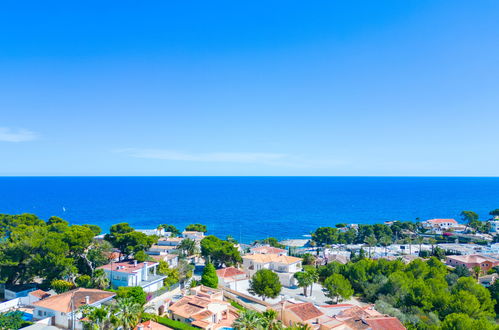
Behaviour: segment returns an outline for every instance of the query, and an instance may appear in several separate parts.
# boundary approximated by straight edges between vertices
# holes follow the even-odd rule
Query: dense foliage
[[[206,225],[200,224],[191,224],[187,226],[186,225],[185,231],[193,231],[206,233],[207,232],[207,228]]]
[[[203,257],[204,257],[216,266],[217,268],[225,266],[231,266],[236,265],[242,262],[242,259],[240,253],[236,247],[232,242],[222,240],[212,235],[210,235],[201,240],[201,253]]]
[[[136,253],[143,252],[149,249],[153,244],[157,242],[158,237],[154,236],[149,236],[141,232],[136,231],[127,223],[120,223],[113,225],[110,229],[110,233],[105,235],[105,239],[112,244],[115,248],[119,249],[122,254],[128,257]]]
[[[341,228],[327,227],[319,227],[312,235],[312,239],[317,245],[322,246],[333,244],[362,244],[370,240],[375,240],[374,243],[379,242],[380,244],[387,245],[394,241],[401,239],[407,236],[407,232],[411,232],[417,229],[417,225],[412,222],[399,222],[397,221],[390,225],[382,224],[373,224],[359,225],[357,229],[353,228],[339,227]]]
[[[420,329],[438,329],[444,325],[452,323],[458,312],[468,318],[493,327],[493,319],[496,315],[494,310],[495,302],[491,297],[490,291],[478,284],[474,278],[466,276],[458,277],[463,273],[461,269],[450,273],[445,265],[436,258],[432,257],[426,261],[418,259],[406,265],[401,260],[391,261],[383,259],[376,260],[364,259],[344,265],[334,262],[319,268],[319,275],[327,289],[329,278],[337,273],[348,280],[355,293],[369,302],[375,302],[377,310],[397,317],[410,327]]]
[[[53,279],[64,279],[72,282],[77,274],[84,274],[91,275],[96,267],[107,263],[106,259],[102,257],[102,253],[94,252],[104,252],[106,245],[93,240],[96,230],[86,226],[70,225],[65,221],[56,217],[52,217],[45,222],[34,215],[28,214],[20,215],[0,215],[0,233],[3,237],[0,241],[0,281],[9,284],[22,284],[32,282],[34,278],[43,278],[48,285]]]
[[[211,263],[207,263],[204,268],[203,271],[200,283],[205,286],[213,288],[217,288],[218,286],[218,278],[215,267]]]

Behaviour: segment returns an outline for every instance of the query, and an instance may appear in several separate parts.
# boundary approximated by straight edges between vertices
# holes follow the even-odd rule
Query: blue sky
[[[499,176],[499,1],[340,1],[84,1],[3,1],[0,7],[0,175],[444,175]]]

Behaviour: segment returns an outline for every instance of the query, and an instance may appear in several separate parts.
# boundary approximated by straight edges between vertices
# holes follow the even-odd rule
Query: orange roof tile
[[[300,303],[288,306],[283,307],[291,311],[299,317],[302,321],[306,321],[312,319],[314,319],[320,317],[324,314],[316,307],[311,303],[306,302],[308,303]]]
[[[300,258],[289,256],[273,254],[248,254],[250,255],[245,255],[242,257],[248,259],[261,263],[268,263],[272,262],[284,264],[293,264],[301,261],[302,259]]]
[[[89,303],[93,304],[104,299],[114,297],[117,293],[95,289],[91,289],[79,288],[67,292],[52,296],[36,302],[32,305],[38,306],[57,311],[61,312],[66,313],[73,311],[86,304],[86,297],[89,296]]]
[[[33,291],[29,293],[31,295],[37,297],[41,299],[43,299],[47,297],[51,296],[51,294],[42,290],[38,289],[38,290]]]
[[[141,328],[145,330],[174,330],[171,328],[158,323],[151,320],[149,320],[138,324],[134,329],[134,330],[138,330],[140,326]]]
[[[218,276],[224,278],[229,278],[235,276],[241,275],[245,275],[246,273],[243,271],[237,268],[233,267],[227,267],[225,268],[219,269],[216,271]]]

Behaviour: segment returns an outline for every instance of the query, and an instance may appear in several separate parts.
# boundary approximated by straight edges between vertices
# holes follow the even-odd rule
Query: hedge
[[[175,330],[199,330],[199,329],[178,321],[175,321],[166,317],[156,317],[156,322],[169,327]]]

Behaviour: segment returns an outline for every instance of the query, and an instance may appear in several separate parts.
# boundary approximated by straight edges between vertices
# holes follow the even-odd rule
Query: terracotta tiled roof
[[[140,326],[141,328],[145,330],[173,330],[172,328],[164,326],[164,325],[158,323],[151,320],[149,320],[142,323],[139,323],[134,329],[134,330],[138,330]]]
[[[202,329],[208,329],[208,328],[210,325],[210,323],[204,321],[198,320],[194,321],[191,324]]]
[[[403,325],[397,318],[393,317],[377,317],[375,318],[368,318],[364,319],[364,322],[368,324],[372,330],[404,330],[406,329]]]
[[[209,305],[210,301],[209,299],[202,298],[194,296],[186,296],[181,299],[170,306],[170,310],[174,313],[180,316],[185,318],[189,318],[193,315],[198,313],[202,311]]]
[[[134,261],[125,261],[123,262],[109,263],[109,264],[102,266],[98,267],[98,269],[112,270],[113,272],[126,273],[130,274],[135,273],[141,270],[146,264],[145,262],[141,263],[134,264]],[[156,262],[149,262],[148,266],[149,266],[157,264]]]
[[[263,263],[268,263],[272,262],[284,264],[293,264],[301,261],[302,259],[300,258],[289,256],[273,254],[249,254],[242,257],[244,258],[252,260],[256,262]]]
[[[92,304],[107,298],[115,297],[116,293],[95,289],[78,288],[64,293],[52,296],[36,302],[33,305],[42,307],[60,312],[67,313],[77,309],[81,306],[86,305],[86,297],[89,296],[89,303]]]
[[[457,224],[457,221],[454,219],[429,219],[431,220],[427,220],[427,222],[436,224],[441,223],[452,223]]]
[[[51,296],[51,294],[42,290],[38,289],[38,290],[33,291],[29,293],[31,295],[37,297],[41,299],[43,299],[47,297]]]
[[[191,318],[193,318],[195,320],[203,320],[213,315],[213,314],[214,313],[209,310],[205,310],[203,311],[202,311],[192,315]]]
[[[281,254],[286,252],[286,250],[284,249],[268,246],[258,246],[260,247],[255,247],[251,248],[252,253],[253,252],[267,254]]]
[[[498,263],[499,261],[499,260],[491,257],[479,255],[456,255],[454,256],[447,256],[447,259],[454,260],[465,263],[475,263],[479,264],[485,262]]]
[[[229,278],[235,276],[241,275],[245,275],[246,273],[243,271],[234,267],[227,267],[225,268],[219,269],[216,271],[218,276],[218,277],[225,278]]]
[[[292,305],[288,306],[285,306],[285,309],[287,309],[291,311],[299,317],[302,321],[306,321],[312,319],[318,318],[324,315],[320,310],[311,303],[299,303],[297,304]]]

